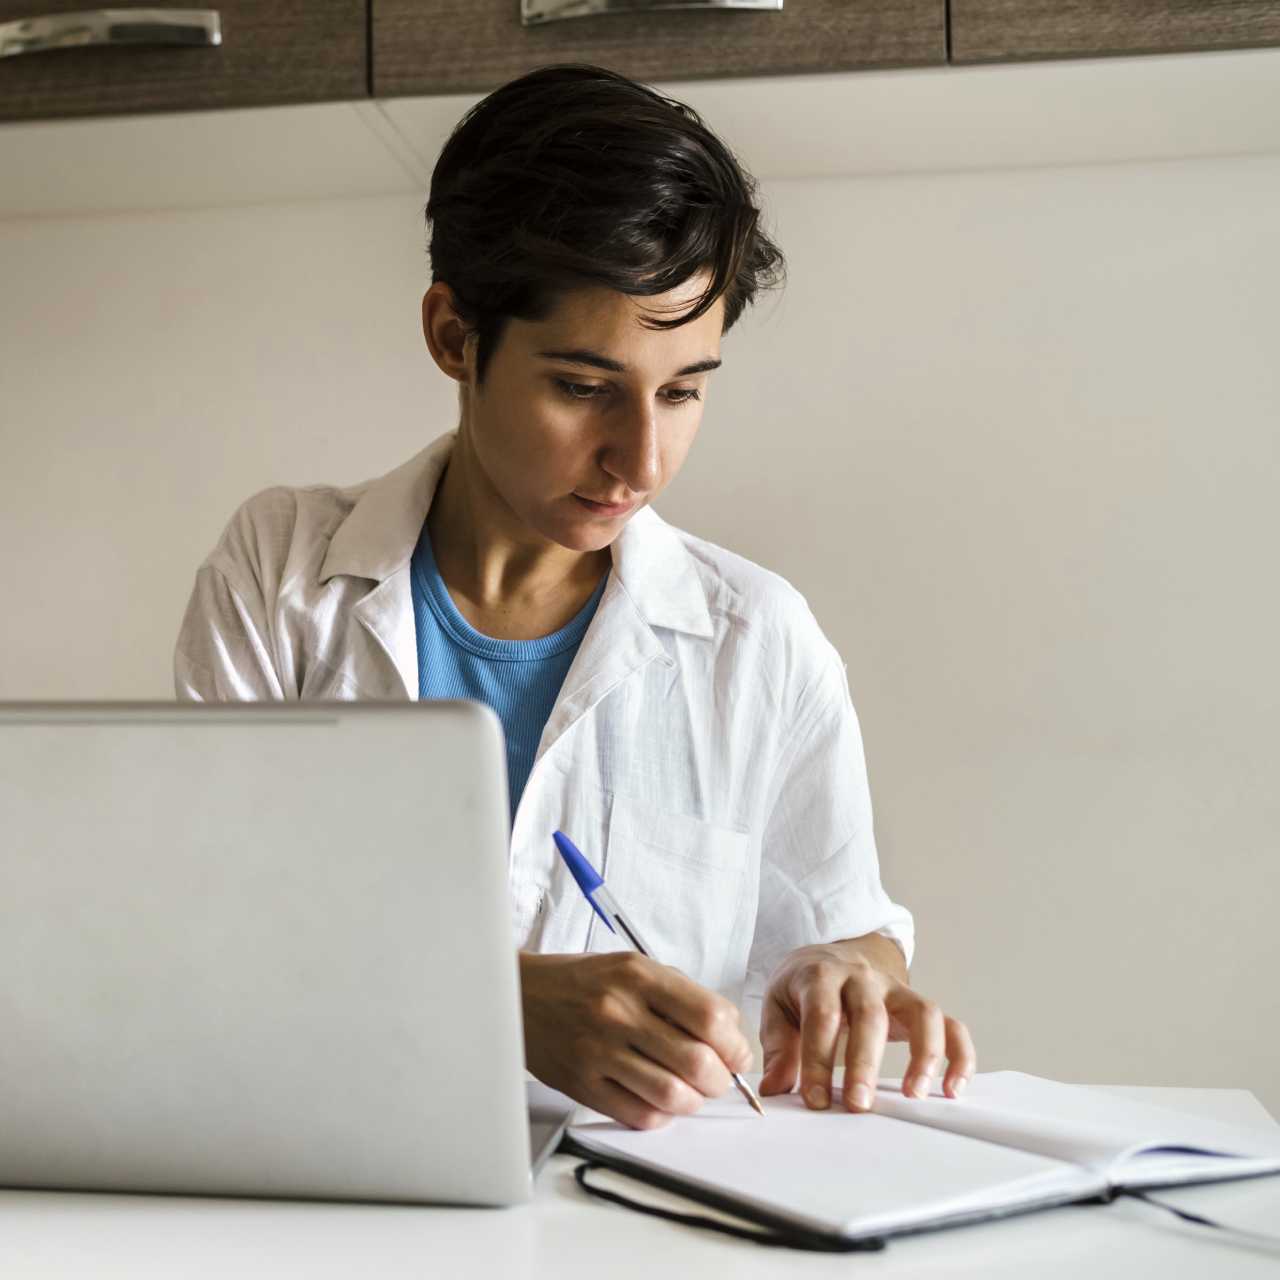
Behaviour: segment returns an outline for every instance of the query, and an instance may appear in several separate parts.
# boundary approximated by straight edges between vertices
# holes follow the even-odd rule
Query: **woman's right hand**
[[[707,1099],[722,1096],[733,1084],[730,1072],[748,1070],[754,1058],[733,1003],[677,971],[637,952],[547,954],[519,953],[527,1069],[546,1084],[632,1128],[647,1129],[667,1123],[672,1116],[695,1113]]]

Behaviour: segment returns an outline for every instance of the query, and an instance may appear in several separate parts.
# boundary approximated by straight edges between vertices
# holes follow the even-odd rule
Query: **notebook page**
[[[936,1085],[923,1100],[902,1095],[900,1080],[881,1080],[877,1087],[873,1113],[1055,1158],[1075,1165],[1093,1168],[1106,1167],[1117,1154],[1117,1135],[1113,1129],[1086,1119],[1063,1117],[1049,1108],[1038,1108],[1029,1114],[1013,1105],[1008,1091],[992,1087],[990,1080],[980,1073],[974,1076],[961,1098],[948,1099]]]
[[[1111,1185],[1132,1188],[1151,1188],[1280,1172],[1280,1157],[1254,1158],[1186,1152],[1176,1148],[1143,1149],[1119,1159],[1107,1173]]]
[[[1107,1172],[1113,1184],[1125,1183],[1127,1170],[1146,1179],[1234,1176],[1247,1170],[1257,1172],[1280,1167],[1280,1127],[1239,1125],[1191,1115],[1155,1104],[1136,1102],[1084,1086],[1065,1084],[1017,1071],[977,1073],[960,1099],[946,1099],[938,1088],[923,1100],[903,1097],[898,1081],[880,1081],[872,1112],[1048,1155]]]
[[[852,1238],[931,1224],[938,1220],[1041,1203],[1060,1203],[1103,1191],[1104,1179],[1043,1156],[949,1134],[874,1114],[854,1114],[837,1107],[814,1113],[795,1094],[761,1098],[767,1115],[758,1118],[736,1093],[708,1102],[696,1115],[676,1118],[660,1129],[637,1131],[607,1120],[572,1127],[572,1136],[588,1149],[625,1158],[788,1217],[815,1230],[842,1233]]]

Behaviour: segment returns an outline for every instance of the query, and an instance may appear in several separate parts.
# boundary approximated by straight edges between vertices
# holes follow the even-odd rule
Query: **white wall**
[[[727,335],[699,441],[681,478],[658,507],[666,517],[782,572],[803,590],[846,661],[864,731],[886,884],[918,917],[916,984],[972,1026],[983,1069],[1014,1067],[1067,1080],[1248,1087],[1280,1115],[1280,1031],[1276,1024],[1279,792],[1275,781],[1280,623],[1274,565],[1280,374],[1280,154],[764,183],[769,219],[790,260],[791,284]],[[419,191],[392,197],[166,213],[0,222],[0,601],[0,698],[171,697],[170,648],[196,565],[239,500],[267,484],[358,480],[390,468],[455,421],[454,387],[433,366],[420,338],[418,303],[427,278]]]

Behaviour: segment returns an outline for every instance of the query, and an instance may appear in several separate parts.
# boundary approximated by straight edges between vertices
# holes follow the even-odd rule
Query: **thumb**
[[[763,1073],[759,1088],[761,1094],[788,1093],[795,1087],[800,1065],[800,1038],[798,1030],[782,1007],[773,998],[766,998],[762,1014],[760,1039],[763,1052]]]

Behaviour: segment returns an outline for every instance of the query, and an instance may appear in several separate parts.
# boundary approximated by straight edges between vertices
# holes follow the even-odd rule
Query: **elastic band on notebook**
[[[1123,1195],[1130,1196],[1166,1210],[1191,1223],[1210,1227],[1224,1232],[1233,1237],[1239,1237],[1252,1243],[1262,1245],[1274,1251],[1280,1252],[1280,1236],[1265,1234],[1242,1228],[1220,1223],[1193,1213],[1180,1209],[1175,1206],[1154,1198],[1142,1190],[1123,1188],[1117,1188],[1116,1193],[1117,1197]]]
[[[798,1229],[785,1231],[774,1229],[762,1231],[732,1225],[702,1215],[682,1213],[645,1204],[589,1184],[586,1179],[587,1172],[609,1167],[594,1161],[586,1161],[576,1166],[574,1176],[579,1186],[588,1194],[642,1213],[696,1227],[715,1231],[768,1247],[783,1247],[806,1251],[841,1253],[884,1250],[886,1241],[878,1237],[851,1240],[805,1232]]]

